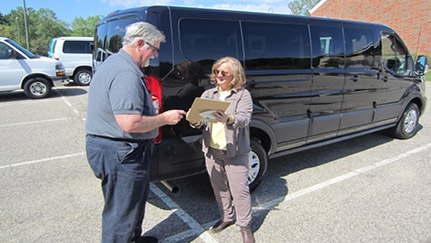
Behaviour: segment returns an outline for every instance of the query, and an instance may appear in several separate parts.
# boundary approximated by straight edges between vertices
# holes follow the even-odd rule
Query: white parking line
[[[41,120],[37,121],[25,122],[20,123],[4,124],[0,125],[0,129],[2,127],[7,127],[16,126],[25,125],[41,123],[52,122],[54,122],[68,120],[73,119],[71,118],[59,118],[55,119]]]
[[[55,89],[54,91],[58,94],[67,106],[83,121],[86,121],[86,119],[83,114],[80,113],[78,109],[77,109],[70,103],[66,97],[62,95],[59,91]]]
[[[357,169],[332,179],[307,188],[290,194],[285,197],[283,196],[252,208],[254,213],[263,210],[267,211],[272,209],[281,203],[286,202],[327,187],[334,184],[338,183],[355,176],[360,175],[383,166],[400,160],[408,157],[412,155],[423,151],[431,147],[431,143],[429,143],[389,159],[377,162],[369,166]],[[205,242],[218,242],[206,232],[202,233],[205,229],[200,225],[165,194],[155,185],[150,188],[159,198],[185,222],[191,227],[191,230],[185,231],[165,239],[163,242],[176,242],[197,234],[201,234],[200,237]],[[192,222],[191,224],[187,222]],[[209,238],[205,237],[209,236]]]
[[[431,147],[431,142],[401,154],[394,157],[377,162],[369,166],[363,167],[326,181],[307,188],[290,194],[285,197],[283,196],[252,208],[254,213],[263,210],[270,210],[281,203],[289,201],[319,190],[353,177],[359,175],[363,174],[383,166],[387,165],[428,149]],[[217,242],[217,240],[208,233],[202,225],[201,225],[188,214],[168,196],[153,183],[150,183],[150,190],[164,202],[171,210],[174,213],[184,222],[188,225],[191,229],[164,239],[163,242],[177,242],[189,237],[197,235],[205,242]],[[0,169],[4,169],[49,161],[85,155],[85,151],[81,153],[78,153],[54,157],[43,159],[24,162],[10,165],[0,166]]]
[[[332,179],[315,185],[288,195],[285,197],[280,197],[253,208],[253,212],[264,210],[268,210],[273,208],[277,205],[281,203],[286,202],[305,195],[343,181],[354,176],[360,175],[375,169],[408,157],[414,154],[418,153],[427,149],[431,147],[431,143],[428,143],[412,150],[406,152],[395,157],[380,161],[368,166],[352,171],[340,176],[336,177]]]
[[[184,222],[191,228],[191,230],[173,236],[165,239],[164,238],[163,242],[177,242],[182,240],[186,237],[191,237],[189,236],[197,235],[205,242],[217,242],[204,228],[189,215],[182,209],[169,197],[163,192],[155,185],[152,182],[150,185],[150,190],[156,195]]]
[[[0,170],[3,169],[9,168],[16,167],[33,164],[44,162],[61,159],[73,157],[77,156],[81,156],[87,154],[84,152],[80,152],[82,153],[77,153],[65,155],[53,157],[37,160],[28,161],[19,163],[13,164],[8,165],[0,166]]]

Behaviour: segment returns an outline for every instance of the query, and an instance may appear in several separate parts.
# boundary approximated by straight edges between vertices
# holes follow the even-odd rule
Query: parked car
[[[87,85],[91,82],[92,76],[92,55],[93,37],[59,37],[51,39],[50,46],[48,53],[48,56],[57,60],[61,61],[65,67],[66,71],[66,76],[73,80],[76,84],[81,85]]]
[[[423,70],[415,70],[415,63],[401,39],[391,28],[381,24],[288,15],[164,6],[149,6],[116,11],[99,21],[96,30],[93,66],[97,73],[97,67],[111,54],[119,51],[126,26],[137,21],[145,21],[153,24],[166,35],[166,42],[162,43],[158,57],[152,60],[149,67],[145,69],[147,86],[152,93],[154,104],[160,111],[175,109],[188,110],[194,99],[210,86],[209,77],[213,63],[222,56],[233,56],[242,62],[247,78],[246,88],[250,91],[254,104],[254,109],[250,125],[251,147],[249,170],[249,186],[253,190],[263,178],[269,159],[386,129],[390,129],[395,137],[404,139],[414,136],[418,129],[418,120],[425,108],[426,102]],[[206,172],[200,142],[201,132],[190,127],[187,121],[181,121],[178,125],[162,127],[155,142],[151,175],[152,180],[166,180]]]
[[[52,89],[56,84],[58,82],[66,79],[64,65],[60,62],[46,57],[42,57],[35,55],[12,40],[4,37],[0,37],[0,91],[9,91],[23,89],[25,94],[30,98],[43,98],[49,95]]]

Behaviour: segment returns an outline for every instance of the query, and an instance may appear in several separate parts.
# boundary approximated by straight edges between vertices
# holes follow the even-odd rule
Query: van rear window
[[[91,54],[92,52],[90,45],[92,43],[89,41],[65,41],[63,47],[63,52],[66,53],[85,54]]]

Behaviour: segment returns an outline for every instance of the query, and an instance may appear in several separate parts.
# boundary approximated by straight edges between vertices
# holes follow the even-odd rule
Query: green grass
[[[431,82],[431,70],[429,71],[425,74],[425,80],[429,82]]]

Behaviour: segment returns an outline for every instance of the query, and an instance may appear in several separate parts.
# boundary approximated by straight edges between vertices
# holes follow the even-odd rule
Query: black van
[[[93,68],[97,73],[97,67],[111,54],[119,51],[126,26],[136,21],[145,21],[153,24],[166,35],[166,43],[162,43],[158,58],[152,60],[149,67],[145,69],[147,83],[153,97],[154,105],[161,111],[178,108],[188,110],[194,99],[211,86],[209,80],[212,65],[219,57],[232,56],[241,61],[245,69],[247,80],[246,88],[251,92],[254,103],[254,110],[250,127],[252,146],[250,161],[249,183],[252,190],[258,185],[266,171],[268,159],[340,141],[384,129],[390,129],[395,137],[405,139],[416,135],[419,117],[425,108],[423,68],[427,58],[421,56],[420,65],[416,64],[398,35],[390,28],[380,24],[298,16],[163,6],[149,6],[113,12],[99,22],[96,31],[93,59]],[[206,172],[200,143],[201,131],[191,128],[185,120],[174,126],[163,126],[156,140],[151,174],[153,181],[167,180]]]

